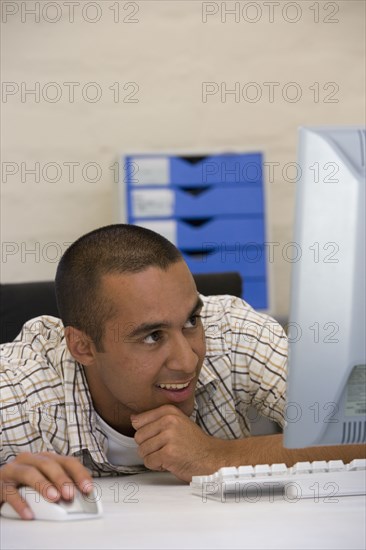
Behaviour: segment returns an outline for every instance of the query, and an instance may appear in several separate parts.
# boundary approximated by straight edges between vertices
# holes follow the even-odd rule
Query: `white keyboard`
[[[226,467],[220,469],[212,475],[202,476],[194,476],[190,484],[193,494],[200,496],[203,500],[214,499],[222,501],[253,502],[263,499],[271,501],[281,499],[296,501],[302,498],[312,498],[317,502],[320,498],[326,502],[336,502],[338,497],[353,495],[366,495],[366,459],[356,459],[346,465],[341,460],[330,461],[300,462],[289,468],[284,464],[263,464],[254,466]]]

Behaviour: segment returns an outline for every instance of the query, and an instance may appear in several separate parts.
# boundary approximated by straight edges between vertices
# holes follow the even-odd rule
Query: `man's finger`
[[[161,429],[158,423],[156,422],[155,422],[138,429],[134,435],[134,439],[139,446],[146,441],[156,436],[160,433]]]
[[[136,430],[148,424],[157,420],[162,417],[170,414],[178,416],[183,415],[183,414],[178,408],[173,405],[164,405],[155,409],[148,411],[135,415],[131,415],[131,421],[133,426]]]
[[[76,458],[67,456],[58,456],[59,463],[64,469],[81,492],[88,494],[92,491],[93,487],[93,481],[91,476],[84,466],[79,462]]]
[[[156,471],[163,471],[168,469],[164,467],[165,460],[163,451],[161,451],[161,450],[154,453],[147,455],[144,459],[144,463],[145,467],[151,470]]]
[[[147,456],[162,450],[168,441],[168,439],[164,433],[161,433],[156,436],[147,440],[139,446],[138,451],[139,456],[144,459]]]
[[[52,452],[46,452],[35,456],[42,456],[49,460],[52,464],[56,463],[63,470],[62,478],[59,478],[59,484],[65,486],[65,496],[67,499],[67,492],[70,491],[70,483],[73,487],[73,484],[77,485],[80,491],[87,494],[90,493],[93,487],[92,477],[86,468],[75,457],[59,455]],[[52,480],[55,479],[56,468],[52,476]]]
[[[32,511],[25,501],[21,497],[16,488],[13,484],[9,483],[3,483],[1,486],[1,492],[3,496],[2,501],[7,501],[12,507],[19,515],[21,519],[28,520],[35,519]]]

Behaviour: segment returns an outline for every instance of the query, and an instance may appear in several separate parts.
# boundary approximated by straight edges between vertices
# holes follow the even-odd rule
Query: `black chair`
[[[12,341],[19,333],[24,323],[28,320],[43,314],[51,315],[57,317],[59,316],[57,307],[53,280],[52,281],[40,282],[5,284],[0,285],[0,343]],[[194,275],[198,291],[205,295],[231,294],[238,297],[242,296],[242,280],[240,275],[235,272],[228,272],[219,274],[204,274]]]

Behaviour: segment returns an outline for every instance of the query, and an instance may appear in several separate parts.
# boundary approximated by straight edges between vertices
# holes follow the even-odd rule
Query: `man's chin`
[[[194,401],[192,402],[185,402],[178,404],[173,404],[179,409],[187,416],[190,417],[192,414],[194,410]]]

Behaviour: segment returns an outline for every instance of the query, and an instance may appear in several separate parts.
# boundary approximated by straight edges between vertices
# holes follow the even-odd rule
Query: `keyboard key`
[[[364,470],[366,467],[366,459],[355,459],[350,462],[348,468],[350,471],[359,470]]]
[[[224,468],[220,468],[218,472],[220,477],[224,479],[225,479],[237,476],[238,472],[236,467],[222,467]]]
[[[292,468],[292,474],[298,474],[307,473],[311,473],[312,471],[312,464],[311,466],[310,462],[298,462],[300,463],[296,463]]]
[[[256,474],[255,473],[253,466],[240,466],[238,469],[238,473],[239,477],[252,477]]]
[[[271,473],[270,466],[267,464],[262,464],[254,466],[254,468],[255,476],[262,475],[270,475]]]
[[[315,461],[311,463],[313,473],[318,472],[316,473],[327,472],[328,470],[328,463],[325,461]]]
[[[345,470],[345,464],[340,460],[332,460],[328,462],[328,468],[330,472],[342,471]]]
[[[287,464],[281,463],[271,464],[271,469],[272,475],[283,475],[288,473],[288,469],[286,465]]]

